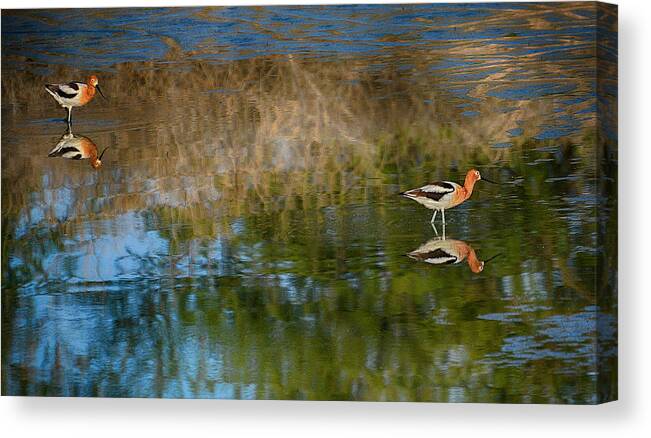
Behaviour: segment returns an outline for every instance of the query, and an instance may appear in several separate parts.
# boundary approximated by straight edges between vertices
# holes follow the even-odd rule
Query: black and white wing
[[[460,261],[456,256],[452,254],[448,254],[444,249],[439,248],[429,252],[421,253],[416,256],[412,256],[410,252],[409,256],[413,258],[432,265],[451,265]]]
[[[445,196],[455,191],[458,186],[456,183],[447,181],[439,181],[414,189],[401,193],[407,197],[425,197],[435,201],[440,201]]]
[[[74,159],[78,160],[83,158],[83,152],[81,149],[81,142],[79,138],[69,134],[64,135],[50,152],[48,155],[50,157],[61,157],[69,159]]]
[[[454,264],[458,263],[463,259],[456,249],[456,241],[451,239],[449,240],[442,240],[435,237],[415,250],[407,254],[412,259],[436,265],[447,264]]]
[[[79,94],[83,83],[77,82],[71,82],[67,84],[47,84],[46,87],[52,94],[55,94],[61,98],[66,99],[72,99],[76,98]]]

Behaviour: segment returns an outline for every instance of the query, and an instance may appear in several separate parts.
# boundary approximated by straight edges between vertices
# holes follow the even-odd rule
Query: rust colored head
[[[465,195],[465,199],[468,199],[471,195],[473,191],[474,186],[477,181],[481,179],[481,176],[479,171],[475,169],[470,169],[466,175],[464,183]]]
[[[474,185],[474,183],[481,179],[481,175],[479,171],[475,169],[470,169],[467,173],[465,180],[465,184],[469,184]]]
[[[102,97],[103,99],[108,100],[104,94],[102,90],[99,85],[99,82],[97,76],[93,75],[92,75],[88,78],[88,82],[89,87],[88,92],[91,97],[95,95],[95,90],[97,90]]]
[[[470,249],[467,259],[468,264],[470,268],[473,273],[480,273],[483,271],[485,263],[477,258],[475,251],[472,249]]]
[[[91,157],[90,162],[91,166],[95,169],[99,169],[102,165],[102,161],[101,160],[108,147],[106,147],[99,156],[99,157],[96,156],[96,152],[95,150],[95,155]]]

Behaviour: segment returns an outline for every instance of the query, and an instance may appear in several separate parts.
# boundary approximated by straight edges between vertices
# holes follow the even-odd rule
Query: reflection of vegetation
[[[482,193],[473,205],[483,211],[470,237],[484,246],[486,253],[506,253],[481,281],[455,270],[431,270],[410,267],[403,254],[418,241],[402,231],[405,212],[418,216],[418,211],[391,200],[400,185],[411,186],[422,178],[417,169],[401,170],[399,163],[411,159],[408,147],[391,159],[373,160],[387,170],[377,171],[385,184],[379,186],[357,175],[357,187],[345,187],[325,171],[288,172],[304,184],[319,177],[324,184],[321,195],[310,192],[308,185],[281,184],[282,172],[266,174],[270,184],[261,195],[254,186],[237,188],[240,198],[179,205],[161,205],[144,211],[140,220],[167,243],[159,253],[126,254],[133,264],[127,278],[135,271],[143,280],[132,285],[124,279],[119,296],[101,299],[102,306],[114,307],[120,337],[128,336],[130,348],[122,351],[111,337],[96,342],[103,347],[91,357],[127,357],[143,348],[136,363],[119,370],[120,375],[157,375],[151,390],[134,386],[129,390],[118,384],[106,394],[101,386],[85,390],[64,379],[59,390],[44,380],[42,391],[71,390],[108,395],[247,396],[247,390],[259,398],[518,401],[591,400],[593,384],[586,372],[593,366],[587,358],[575,355],[566,361],[543,359],[512,367],[481,362],[486,353],[499,351],[503,342],[515,333],[534,337],[540,317],[579,310],[593,302],[592,291],[594,256],[575,253],[578,246],[593,247],[590,237],[595,223],[583,222],[578,230],[570,228],[572,217],[558,212],[575,211],[579,218],[590,218],[594,207],[579,197],[590,189],[591,159],[575,156],[586,148],[567,143],[551,161],[543,143],[531,142],[513,150],[514,161],[502,168],[525,178],[519,185],[491,192],[491,208],[483,208]],[[477,319],[481,315],[508,311],[509,306],[535,306],[516,327]],[[68,295],[69,306],[82,306],[96,294]],[[500,277],[512,279],[511,297],[504,301]],[[95,228],[95,234],[104,234],[102,222],[91,220],[80,226]],[[78,228],[74,218],[58,226],[66,234]],[[47,273],[47,267],[14,284],[22,284]],[[206,375],[213,363],[223,363],[217,376]],[[169,382],[191,382],[185,393]],[[370,204],[369,214],[349,207]],[[219,382],[236,382],[232,394]],[[422,168],[435,168],[433,153]],[[167,277],[160,286],[143,281]],[[355,170],[333,173],[351,179]],[[125,304],[140,296],[135,310]],[[358,234],[360,219],[366,226],[365,234]],[[217,189],[226,177],[218,177],[213,184]],[[15,256],[21,251],[15,242],[11,251]],[[392,140],[386,147],[402,151]],[[103,378],[120,379],[110,371]],[[142,325],[153,328],[145,331],[134,329]],[[390,156],[380,147],[378,156]]]
[[[278,204],[309,193],[345,193],[356,186],[360,178],[381,177],[383,173],[407,173],[414,177],[428,162],[426,178],[445,177],[444,168],[463,162],[486,163],[511,161],[512,149],[492,149],[485,132],[501,130],[521,119],[534,126],[549,109],[540,99],[525,112],[505,113],[494,99],[487,99],[485,111],[494,115],[482,118],[482,125],[459,116],[461,109],[449,108],[450,97],[433,86],[431,77],[404,77],[393,63],[381,70],[364,70],[365,62],[319,63],[296,60],[291,57],[247,60],[223,66],[197,61],[188,62],[186,69],[156,69],[153,63],[120,64],[115,75],[107,74],[106,81],[114,100],[115,117],[146,123],[144,127],[125,125],[133,129],[109,134],[92,134],[98,143],[119,149],[111,180],[101,179],[111,194],[97,211],[97,203],[87,202],[99,194],[87,180],[89,176],[80,172],[78,197],[72,200],[70,220],[83,220],[102,211],[109,215],[140,208],[164,192],[169,199],[166,203],[190,205],[215,200],[233,216],[251,208],[277,208]],[[38,102],[43,100],[38,86],[45,78],[16,72],[3,76],[3,99],[8,102],[19,102],[11,91],[18,88],[28,91],[19,100]],[[3,160],[3,174],[24,178],[38,178],[30,172],[20,173],[17,160]],[[134,173],[137,167],[137,175],[126,190],[118,184],[125,174]],[[65,174],[58,172],[52,175],[52,187],[61,186]],[[177,186],[169,175],[182,174],[188,182]],[[83,73],[61,69],[58,74],[67,78]],[[117,90],[129,90],[129,96],[120,95]],[[11,140],[21,142],[23,138],[13,136]],[[584,153],[595,153],[589,148],[583,148]]]
[[[443,78],[423,73],[438,56],[394,50],[381,70],[369,68],[369,59],[318,63],[293,56],[257,58],[220,65],[192,59],[170,40],[166,62],[122,63],[101,78],[112,98],[110,106],[89,106],[79,120],[114,120],[120,128],[96,124],[91,137],[113,151],[100,172],[68,162],[44,162],[52,139],[17,131],[27,120],[50,116],[53,108],[40,109],[42,76],[14,70],[3,74],[2,98],[16,110],[3,113],[3,140],[16,154],[2,156],[3,393],[387,400],[595,402],[595,362],[583,349],[594,342],[594,320],[582,317],[595,302],[597,235],[610,250],[617,242],[602,231],[616,223],[616,208],[608,201],[608,223],[595,222],[598,189],[617,190],[606,177],[615,174],[609,139],[598,149],[593,117],[561,141],[533,139],[537,129],[554,110],[554,97],[513,101],[514,111],[504,111],[504,102],[488,93],[509,86],[499,72],[474,82],[469,95],[477,99],[482,117],[464,118]],[[505,254],[478,277],[466,269],[437,269],[409,262],[404,253],[430,237],[427,214],[395,197],[396,192],[440,177],[457,180],[472,165],[482,165],[491,176],[514,184],[486,190],[460,209],[454,231],[485,254]],[[530,57],[521,65],[539,74],[564,73],[579,93],[589,92],[592,77],[579,70]],[[524,130],[510,148],[491,148],[516,126]],[[602,312],[611,313],[613,277],[603,289]],[[85,74],[61,66],[54,76],[68,78]],[[35,364],[33,352],[41,348],[53,358]],[[473,41],[457,46],[457,55],[469,56]],[[603,351],[615,342],[605,323]],[[590,107],[591,99],[570,106],[578,112]],[[602,272],[611,272],[617,258],[609,257]],[[543,27],[541,11],[526,16]],[[613,361],[605,361],[600,372],[613,373]],[[415,72],[405,73],[399,65],[416,64]],[[526,357],[500,353],[512,347]],[[516,67],[505,60],[503,73]]]

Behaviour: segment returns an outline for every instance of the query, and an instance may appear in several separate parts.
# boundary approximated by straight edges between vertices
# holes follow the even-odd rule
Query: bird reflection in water
[[[458,264],[467,259],[468,266],[473,273],[479,273],[483,271],[485,264],[499,256],[498,254],[485,261],[479,260],[474,249],[464,241],[435,237],[422,245],[415,250],[407,254],[412,259],[435,265],[447,265]]]
[[[98,147],[90,138],[79,135],[74,135],[69,128],[47,156],[52,157],[60,157],[77,160],[88,159],[91,165],[95,170],[102,166],[102,158],[108,147],[106,147],[98,156]]]

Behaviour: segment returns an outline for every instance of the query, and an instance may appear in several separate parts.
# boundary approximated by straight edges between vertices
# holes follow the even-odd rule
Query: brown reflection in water
[[[90,138],[83,136],[73,134],[69,128],[49,153],[47,157],[60,157],[73,160],[83,160],[88,159],[91,166],[95,169],[101,168],[102,164],[101,160],[108,147],[104,148],[102,152],[98,154],[98,147]]]
[[[474,249],[470,245],[463,241],[436,237],[423,244],[415,250],[407,254],[412,259],[434,265],[447,265],[458,264],[466,260],[471,271],[475,273],[479,273],[483,271],[484,267],[487,262],[496,258],[499,254],[485,261],[479,260]]]

